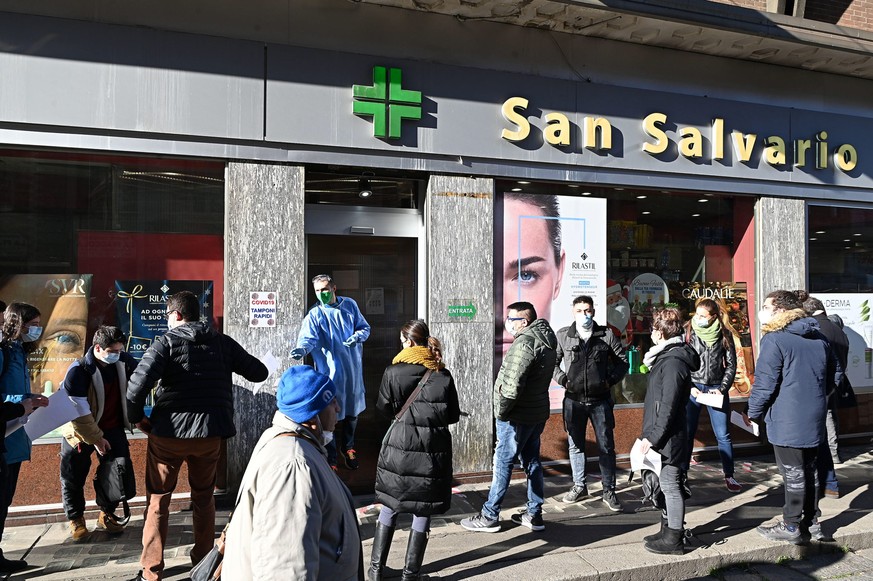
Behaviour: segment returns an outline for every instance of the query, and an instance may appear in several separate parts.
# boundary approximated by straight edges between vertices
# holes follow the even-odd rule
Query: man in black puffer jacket
[[[572,307],[575,323],[557,331],[557,357],[553,379],[565,389],[563,416],[565,429],[568,433],[569,453],[574,485],[563,498],[563,502],[570,503],[576,502],[587,496],[585,444],[587,424],[591,421],[599,448],[599,460],[602,478],[602,499],[610,510],[619,512],[622,508],[615,493],[615,452],[613,431],[615,426],[613,410],[612,386],[622,380],[628,369],[627,356],[618,338],[607,328],[594,323],[594,306],[592,297],[583,295],[574,299]]]
[[[146,474],[147,507],[143,533],[143,549],[140,561],[143,569],[136,579],[158,580],[162,578],[164,563],[163,555],[171,497],[183,461],[187,463],[193,513],[194,546],[191,552],[192,563],[197,564],[211,549],[214,542],[215,509],[213,495],[221,440],[235,435],[231,373],[236,373],[253,382],[265,381],[268,375],[268,369],[230,337],[219,334],[205,322],[200,322],[199,300],[192,292],[184,291],[168,297],[167,310],[169,331],[151,345],[129,381],[126,399],[129,421],[148,434]],[[155,403],[150,418],[144,417],[144,406],[147,395],[159,379],[161,383],[155,394]]]

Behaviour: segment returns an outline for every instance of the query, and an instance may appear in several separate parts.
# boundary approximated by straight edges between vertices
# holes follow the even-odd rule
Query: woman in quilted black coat
[[[403,348],[384,373],[376,405],[379,415],[394,418],[414,395],[410,405],[392,425],[383,441],[377,464],[376,485],[376,500],[383,504],[374,536],[372,557],[368,575],[370,581],[380,581],[389,551],[398,513],[412,513],[414,517],[408,543],[402,581],[418,580],[427,542],[431,515],[447,513],[451,503],[452,471],[452,442],[449,425],[459,420],[460,410],[453,378],[442,362],[442,347],[423,321],[413,320],[405,324],[399,333]],[[430,375],[417,396],[413,393],[429,371]]]

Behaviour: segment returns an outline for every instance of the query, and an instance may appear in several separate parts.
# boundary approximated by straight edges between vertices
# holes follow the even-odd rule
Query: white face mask
[[[578,329],[582,329],[589,330],[593,327],[594,321],[592,315],[582,314],[577,314],[575,317],[576,324]]]
[[[772,319],[773,314],[772,311],[765,309],[761,309],[758,313],[758,317],[760,325],[765,325],[769,323]]]
[[[510,335],[514,337],[517,336],[518,332],[515,327],[515,322],[507,319],[505,322],[505,329]]]
[[[21,334],[21,340],[24,342],[33,342],[39,339],[44,329],[40,326],[28,326],[26,332]]]
[[[116,353],[104,351],[101,350],[100,355],[95,351],[94,355],[99,359],[105,363],[110,365],[115,363],[120,360],[120,353]]]
[[[329,445],[334,439],[334,434],[335,433],[326,431],[322,433],[322,438],[324,446],[325,445]]]
[[[704,317],[697,316],[696,318],[695,316],[695,321],[698,327],[702,328],[706,328],[710,326],[711,322],[708,318]]]

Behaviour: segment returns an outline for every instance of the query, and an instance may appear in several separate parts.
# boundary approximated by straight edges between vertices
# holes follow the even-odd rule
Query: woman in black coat
[[[654,318],[651,337],[654,345],[645,355],[644,364],[650,369],[644,406],[642,438],[642,452],[647,453],[650,448],[661,455],[660,488],[664,495],[664,511],[660,533],[646,537],[645,550],[660,554],[684,554],[683,531],[685,508],[681,482],[687,447],[686,407],[692,384],[691,373],[699,368],[700,358],[696,351],[684,342],[682,317],[677,308],[667,308],[657,312]]]
[[[442,347],[423,321],[413,320],[405,324],[399,333],[403,348],[384,373],[376,405],[378,414],[391,418],[401,416],[393,422],[383,441],[377,464],[376,483],[376,500],[383,504],[374,535],[372,558],[368,574],[370,581],[381,580],[399,512],[414,514],[401,580],[408,581],[418,579],[427,543],[431,515],[446,513],[450,507],[453,476],[452,463],[452,441],[448,425],[458,422],[460,415],[458,398],[453,379],[442,362]],[[414,394],[417,387],[423,383],[420,393]],[[402,410],[410,399],[409,409]],[[423,382],[428,371],[431,375]]]

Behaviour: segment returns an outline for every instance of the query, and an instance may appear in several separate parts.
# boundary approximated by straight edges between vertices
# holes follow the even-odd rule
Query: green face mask
[[[320,302],[324,305],[330,304],[333,300],[333,292],[329,291],[324,291],[316,293],[317,297]]]

